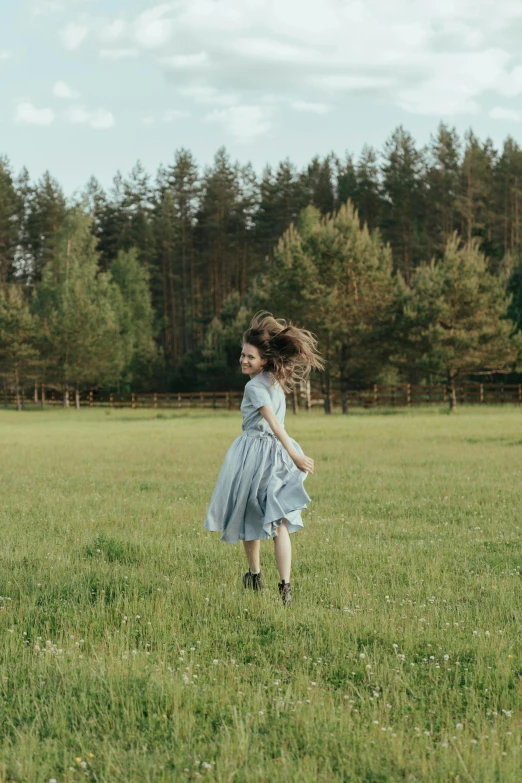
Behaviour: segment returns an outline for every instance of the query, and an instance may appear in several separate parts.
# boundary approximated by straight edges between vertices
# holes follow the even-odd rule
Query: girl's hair
[[[255,346],[259,351],[261,358],[267,360],[263,370],[272,374],[286,394],[299,380],[307,378],[312,369],[323,369],[325,363],[317,349],[317,341],[315,337],[310,331],[297,327],[283,319],[276,319],[269,313],[261,311],[254,316],[250,326],[243,335],[243,343]]]

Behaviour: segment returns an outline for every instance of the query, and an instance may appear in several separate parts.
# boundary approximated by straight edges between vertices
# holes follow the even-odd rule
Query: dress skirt
[[[248,430],[238,437],[232,444],[226,456],[209,505],[204,526],[208,531],[223,532],[221,540],[230,543],[236,543],[240,540],[264,540],[276,536],[278,527],[285,518],[288,532],[292,533],[303,528],[301,512],[311,500],[302,485],[307,475],[296,467],[286,451],[272,433],[266,431]],[[291,440],[298,453],[303,454],[299,444]]]

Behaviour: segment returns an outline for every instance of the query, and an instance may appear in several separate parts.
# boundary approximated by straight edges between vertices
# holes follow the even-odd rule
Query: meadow
[[[14,783],[93,781],[100,783],[153,783],[199,779],[222,783],[359,783],[466,781],[517,781],[522,779],[521,537],[522,415],[520,408],[461,408],[452,416],[437,408],[406,411],[355,411],[350,415],[288,414],[287,429],[316,461],[316,474],[306,480],[313,501],[305,516],[305,531],[294,535],[293,607],[281,606],[271,542],[262,544],[263,568],[268,588],[263,595],[248,593],[240,585],[245,566],[242,548],[225,544],[202,528],[206,506],[227,447],[240,430],[240,413],[75,410],[0,411],[0,781]]]

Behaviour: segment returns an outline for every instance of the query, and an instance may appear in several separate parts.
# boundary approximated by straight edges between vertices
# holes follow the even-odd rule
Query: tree
[[[425,372],[444,378],[450,390],[450,410],[455,409],[457,403],[456,386],[458,379],[470,374],[495,373],[510,371],[516,366],[521,346],[520,338],[514,337],[515,324],[506,317],[509,303],[501,279],[489,271],[486,259],[476,241],[463,246],[456,234],[448,242],[444,255],[440,260],[418,266],[409,286],[402,280],[404,340],[403,361],[405,366],[422,368]]]
[[[10,383],[14,385],[17,409],[22,410],[21,390],[24,381],[31,373],[38,355],[35,345],[35,324],[22,289],[20,285],[11,284],[0,290],[0,372],[4,380],[4,389]]]
[[[116,284],[119,295],[114,297],[113,306],[118,315],[120,336],[123,356],[123,366],[120,378],[126,383],[144,381],[151,375],[151,371],[157,356],[153,336],[153,320],[154,316],[151,301],[148,272],[140,265],[136,249],[128,251],[120,251],[117,257],[112,263],[109,270],[112,281]]]
[[[118,295],[109,273],[99,273],[96,241],[92,234],[91,218],[77,207],[69,212],[59,237],[56,257],[44,267],[41,282],[36,291],[33,302],[33,309],[39,321],[39,337],[40,351],[45,363],[44,368],[45,377],[59,386],[64,392],[64,405],[68,407],[70,390],[75,388],[76,404],[79,408],[79,393],[82,385],[100,385],[118,380],[124,364],[118,309],[114,299]]]
[[[392,246],[397,265],[408,281],[414,267],[423,255],[426,239],[424,232],[425,214],[425,165],[423,154],[416,149],[412,136],[400,126],[385,144],[384,161],[382,168],[383,181],[382,186],[383,199],[381,224],[383,236]]]
[[[442,255],[448,240],[457,228],[456,221],[457,217],[456,206],[459,184],[460,144],[458,136],[455,130],[440,123],[436,136],[431,138],[428,153],[426,176],[427,191],[426,230],[429,246],[429,254]]]
[[[332,216],[325,218],[313,207],[305,208],[296,226],[289,229],[279,243],[268,274],[264,280],[260,302],[266,307],[283,314],[316,334],[327,363],[326,371],[321,375],[326,412],[330,413],[331,376],[336,373],[341,380],[343,411],[347,412],[347,391],[350,383],[359,383],[375,377],[386,358],[386,342],[383,338],[384,325],[391,316],[394,289],[391,254],[377,233],[371,234],[366,226],[361,227],[358,214],[349,202]]]
[[[4,158],[0,157],[0,288],[5,288],[8,282],[12,280],[15,270],[14,266],[18,239],[20,216],[19,217],[20,207],[19,200],[17,195],[9,162]]]

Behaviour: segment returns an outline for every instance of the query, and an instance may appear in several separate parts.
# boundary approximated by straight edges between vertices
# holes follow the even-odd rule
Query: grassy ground
[[[316,475],[306,480],[313,501],[302,532],[294,536],[294,607],[280,606],[271,541],[263,544],[263,567],[270,589],[262,596],[244,593],[240,580],[244,567],[242,548],[227,546],[201,528],[206,506],[227,447],[240,429],[239,414],[123,411],[0,412],[0,597],[0,781],[36,782],[89,780],[109,783],[202,780],[240,783],[437,781],[519,781],[522,777],[521,532],[522,414],[519,410],[463,409],[451,416],[439,411],[288,417],[287,429],[316,460]]]

